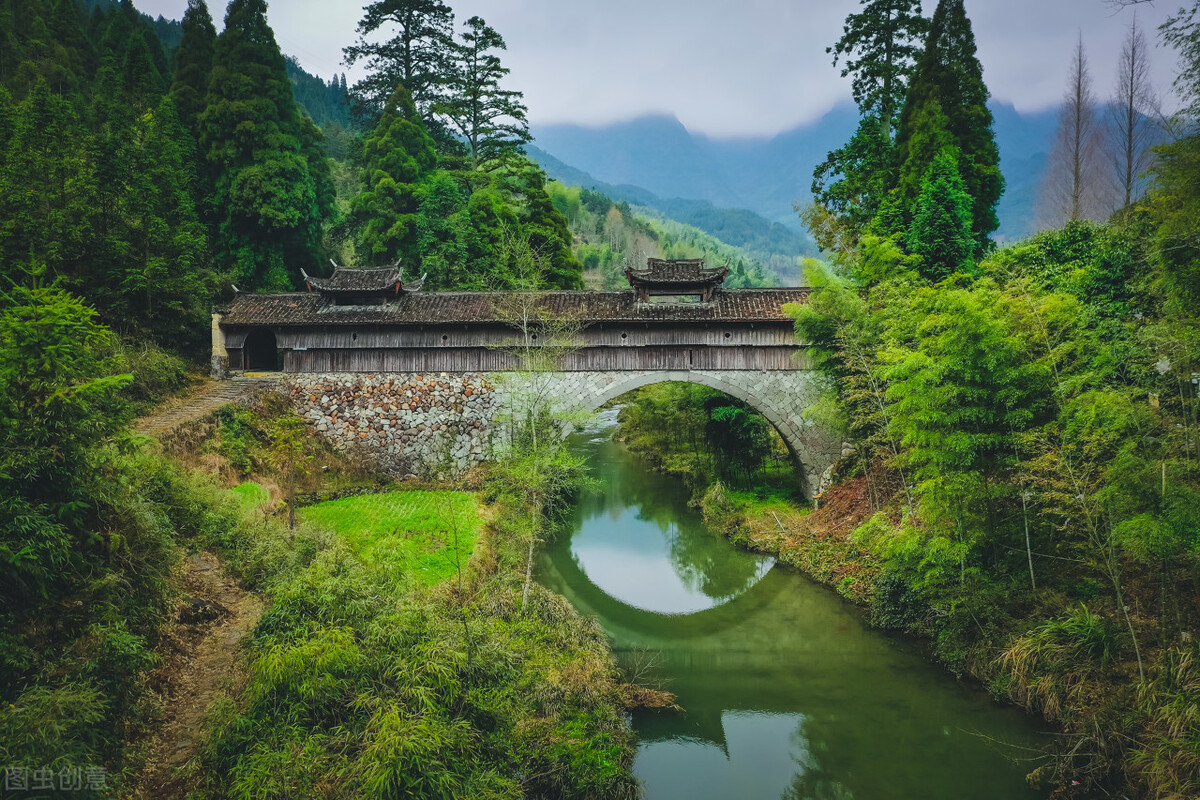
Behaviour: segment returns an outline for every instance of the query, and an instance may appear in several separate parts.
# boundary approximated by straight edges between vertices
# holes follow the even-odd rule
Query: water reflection
[[[604,471],[601,491],[583,498],[565,525],[572,560],[589,581],[605,593],[637,609],[664,614],[685,614],[705,610],[729,601],[745,592],[767,573],[775,561],[769,557],[736,551],[704,525],[699,513],[687,507],[687,491],[675,480],[643,471],[633,473]],[[611,439],[616,410],[602,414],[599,427],[585,431],[579,446],[586,451],[592,465],[615,463],[627,458],[622,447]]]
[[[822,588],[761,558],[738,551],[703,526],[679,484],[648,472],[600,430],[581,441],[604,489],[581,502],[567,530],[544,552],[538,579],[602,622],[623,665],[659,676],[687,713],[637,712],[633,720],[641,742],[634,770],[646,786],[646,798],[833,800],[895,798],[977,798],[994,800],[1033,797],[1022,778],[1035,764],[1015,763],[1007,756],[1039,742],[1023,716],[959,685],[910,646],[863,627],[854,608]]]

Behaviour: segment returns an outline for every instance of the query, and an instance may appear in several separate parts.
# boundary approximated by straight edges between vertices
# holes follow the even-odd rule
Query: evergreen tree
[[[4,59],[15,69],[10,78],[5,78],[17,99],[24,99],[37,84],[44,81],[57,94],[70,97],[74,103],[82,94],[89,71],[88,65],[92,58],[91,46],[84,30],[81,9],[73,0],[13,0],[10,12],[13,35],[4,37],[11,47],[6,45]]]
[[[518,187],[514,193],[525,199],[518,212],[521,234],[526,237],[533,252],[537,255],[543,271],[538,280],[539,285],[555,289],[583,289],[582,269],[571,252],[572,237],[566,217],[554,206],[545,188],[545,174],[535,165],[525,160],[524,167],[517,173]]]
[[[907,239],[909,252],[922,258],[920,266],[921,273],[930,280],[939,281],[957,272],[970,269],[974,244],[971,221],[971,199],[958,172],[956,154],[951,148],[945,148],[934,160],[923,184]]]
[[[365,58],[368,74],[350,90],[360,110],[370,117],[380,113],[398,86],[405,86],[426,122],[432,121],[432,105],[442,97],[445,76],[449,73],[453,46],[452,31],[453,14],[449,6],[439,0],[377,0],[367,6],[357,28],[359,41],[344,50],[346,63],[352,66]],[[371,41],[375,34],[385,28],[393,28],[396,34],[384,42]]]
[[[887,134],[903,101],[911,74],[921,50],[919,43],[928,30],[929,21],[922,16],[920,0],[862,0],[862,10],[846,18],[842,38],[825,52],[833,54],[835,67],[840,59],[845,59],[841,77],[852,75],[852,93],[860,112],[880,116],[888,125]]]
[[[879,208],[887,193],[893,152],[883,119],[877,115],[869,115],[860,119],[858,128],[849,142],[842,147],[828,153],[825,160],[816,167],[810,189],[817,203],[830,210],[857,232],[879,213]]]
[[[45,81],[36,85],[24,102],[18,107],[0,178],[0,262],[9,275],[21,265],[44,265],[53,277],[64,277],[70,286],[80,286],[94,236],[96,206],[94,174],[86,139],[71,103],[56,94]]]
[[[445,171],[436,171],[420,186],[419,197],[420,214],[417,223],[418,248],[421,254],[421,270],[429,275],[426,288],[436,290],[462,289],[470,285],[466,269],[471,232],[465,219],[464,210],[468,199],[458,181]]]
[[[903,100],[916,59],[920,52],[918,44],[928,27],[928,21],[922,16],[919,0],[863,0],[861,12],[847,16],[842,37],[825,52],[833,54],[835,66],[843,58],[842,77],[852,75],[853,96],[862,116],[856,133],[846,145],[830,153],[815,170],[811,189],[817,201],[842,217],[857,229],[861,227],[876,214],[890,181],[889,173],[894,169],[892,149],[897,113]]]
[[[993,120],[987,102],[989,96],[977,56],[973,33],[962,0],[939,0],[902,109],[896,141],[901,152],[911,155],[910,141],[921,135],[918,124],[933,117],[926,106],[935,100],[946,118],[946,127],[959,151],[959,169],[972,201],[972,218],[977,254],[990,247],[989,235],[998,225],[996,207],[1005,184],[999,166],[999,154],[992,129]],[[909,157],[905,161],[895,182],[898,187],[919,187],[932,162]],[[898,206],[903,217],[909,204],[915,197],[906,192]]]
[[[106,316],[119,328],[147,333],[178,348],[202,339],[208,299],[215,293],[216,279],[209,264],[205,231],[198,218],[191,192],[192,176],[186,146],[180,143],[186,135],[176,116],[172,100],[166,96],[152,112],[141,115],[132,127],[120,158],[126,169],[117,201],[118,227],[113,233],[115,243],[108,290],[112,293],[103,303]]]
[[[498,160],[531,140],[521,92],[500,88],[500,82],[510,71],[502,65],[497,52],[506,48],[503,38],[480,17],[474,16],[465,23],[461,42],[454,46],[455,59],[449,85],[451,89],[449,98],[435,106],[437,113],[445,118],[466,142],[468,157],[473,168],[497,165]]]
[[[174,55],[174,75],[170,91],[180,122],[195,136],[198,132],[198,118],[204,109],[213,62],[217,34],[205,0],[189,0],[182,22],[182,40]]]
[[[300,268],[315,270],[320,261],[321,223],[321,197],[329,194],[318,186],[310,165],[313,149],[306,147],[304,126],[287,77],[285,63],[266,18],[266,0],[233,0],[228,7],[224,30],[217,39],[206,107],[200,118],[201,146],[216,175],[215,207],[219,217],[214,248],[219,264],[231,270],[237,283],[244,288],[289,289],[298,282]]]
[[[948,148],[958,150],[955,139],[949,128],[950,122],[937,98],[931,98],[916,112],[912,126],[912,133],[905,143],[899,159],[901,165],[896,185],[888,199],[896,209],[904,209],[905,213],[896,218],[892,227],[884,225],[882,219],[877,227],[882,234],[902,233],[911,219],[910,209],[914,209],[933,162]]]
[[[434,146],[406,89],[402,85],[396,90],[371,134],[362,142],[360,180],[364,190],[352,202],[351,219],[357,230],[357,242],[360,254],[372,264],[399,262],[414,267],[419,263],[418,230],[420,211],[419,183],[436,165]]]
[[[0,174],[2,174],[6,161],[8,145],[12,138],[16,122],[16,111],[10,93],[0,84]]]

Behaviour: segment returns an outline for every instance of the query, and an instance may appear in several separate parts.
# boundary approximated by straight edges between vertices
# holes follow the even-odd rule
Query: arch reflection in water
[[[1037,764],[1025,760],[1041,740],[1022,715],[962,686],[907,643],[865,628],[855,608],[821,587],[758,556],[742,553],[705,528],[690,529],[686,490],[673,481],[651,473],[609,438],[610,430],[594,429],[576,440],[601,480],[600,492],[583,500],[568,528],[544,551],[539,576],[544,585],[565,595],[581,613],[595,616],[610,636],[617,658],[629,669],[653,672],[677,698],[685,713],[638,712],[633,716],[640,743],[634,771],[646,786],[646,800],[741,798],[844,800],[851,798],[978,798],[992,800],[1038,797],[1026,787],[1023,776]]]
[[[770,557],[737,551],[706,527],[699,514],[687,507],[687,492],[675,479],[647,472],[629,473],[605,470],[601,492],[584,497],[566,522],[564,534],[569,537],[569,550],[575,565],[597,589],[633,608],[663,614],[687,614],[709,609],[736,598],[758,582],[775,563]],[[594,465],[609,464],[627,457],[620,444],[613,441],[611,436],[618,409],[603,411],[596,425],[584,431],[575,441]]]

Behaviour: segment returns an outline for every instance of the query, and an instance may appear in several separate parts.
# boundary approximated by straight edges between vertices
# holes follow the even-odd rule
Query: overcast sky
[[[766,136],[816,119],[839,102],[849,102],[849,87],[823,50],[840,36],[843,17],[860,6],[855,0],[448,0],[460,21],[478,13],[507,40],[511,87],[524,92],[532,123],[602,124],[656,112],[673,113],[691,130],[717,137]],[[986,80],[994,98],[1014,103],[1021,110],[1041,110],[1057,103],[1062,96],[1071,49],[1081,32],[1098,94],[1106,97],[1115,79],[1116,61],[1134,10],[1115,11],[1106,0],[967,0]],[[270,0],[269,19],[284,52],[296,56],[306,69],[327,78],[342,70],[341,49],[351,43],[364,0]],[[1159,0],[1137,8],[1138,20],[1152,43],[1151,58],[1160,91],[1170,89],[1175,53],[1158,46],[1156,28],[1182,1]],[[179,19],[187,0],[134,0],[145,13]],[[226,0],[207,0],[220,29]],[[925,0],[927,14],[937,0]]]

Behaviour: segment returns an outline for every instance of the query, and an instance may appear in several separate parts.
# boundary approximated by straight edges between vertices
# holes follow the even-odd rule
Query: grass
[[[448,491],[394,491],[378,494],[362,495],[319,503],[298,510],[298,517],[309,523],[332,531],[342,536],[350,547],[365,563],[412,572],[430,585],[445,579],[456,573],[459,561],[465,566],[474,548],[480,523],[475,496],[468,493]]]
[[[731,490],[727,493],[735,504],[744,510],[747,515],[765,515],[772,512],[778,515],[806,515],[811,510],[806,506],[799,505],[795,500],[796,490],[790,487],[777,489],[762,487],[751,491]]]
[[[270,501],[270,493],[264,486],[252,481],[246,481],[229,490],[234,495],[241,510],[246,511],[251,511]]]

